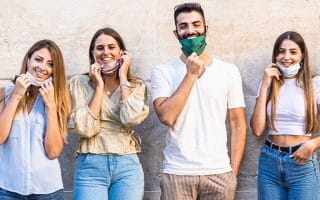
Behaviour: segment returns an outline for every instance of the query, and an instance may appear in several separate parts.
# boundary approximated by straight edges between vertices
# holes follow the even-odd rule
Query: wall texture
[[[91,37],[96,30],[106,26],[110,26],[117,30],[123,37],[128,48],[133,54],[132,72],[145,80],[150,87],[150,74],[152,69],[156,64],[165,62],[170,59],[179,55],[180,47],[172,32],[174,28],[173,17],[173,7],[184,1],[176,0],[137,0],[133,1],[125,0],[95,0],[91,1],[81,0],[57,0],[53,1],[21,0],[12,1],[6,0],[0,0],[0,86],[8,85],[8,79],[19,72],[20,64],[25,52],[35,41],[46,38],[53,40],[61,47],[69,75],[85,72],[88,70],[88,48]],[[207,40],[209,51],[216,57],[235,64],[238,66],[242,75],[248,120],[253,108],[258,85],[265,67],[270,63],[272,47],[277,36],[284,31],[293,30],[300,32],[304,37],[309,48],[311,63],[316,73],[320,66],[320,0],[274,0],[266,1],[258,0],[254,1],[246,0],[239,1],[235,0],[203,0],[199,2],[204,8],[209,29]],[[145,199],[159,199],[159,179],[162,163],[162,151],[167,128],[159,123],[150,102],[151,112],[149,118],[135,129],[140,135],[143,141],[143,151],[140,155],[145,174]],[[263,144],[264,138],[257,138],[251,135],[249,128],[246,151],[240,172],[236,199],[256,199],[256,189],[257,161],[259,153],[259,147]],[[72,134],[60,159],[61,163],[67,199],[71,199],[74,167],[74,151],[78,138]]]

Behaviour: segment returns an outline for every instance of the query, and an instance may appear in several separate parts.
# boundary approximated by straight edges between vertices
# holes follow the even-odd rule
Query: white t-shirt
[[[188,99],[181,113],[173,126],[169,130],[166,139],[166,146],[164,150],[164,155],[163,172],[166,173],[180,175],[201,175],[218,174],[231,171],[231,169],[227,146],[227,135],[225,122],[226,118],[227,110],[231,108],[245,107],[240,73],[235,65],[229,64],[213,58],[211,66],[207,67],[205,72],[195,83],[191,91]],[[160,97],[170,97],[178,88],[186,73],[186,65],[178,57],[164,65],[157,65],[153,70],[151,79],[152,81],[152,95],[154,100]]]
[[[277,130],[268,129],[268,134],[273,135],[306,135],[305,107],[304,92],[302,88],[297,85],[296,79],[285,79],[284,84],[280,87],[276,110],[276,120],[275,125]],[[314,99],[316,105],[320,105],[320,75],[313,78]],[[271,102],[269,101],[267,105],[267,115],[269,120],[271,117]],[[260,84],[258,95],[259,95],[261,84]],[[270,121],[268,121],[270,128],[271,126]]]

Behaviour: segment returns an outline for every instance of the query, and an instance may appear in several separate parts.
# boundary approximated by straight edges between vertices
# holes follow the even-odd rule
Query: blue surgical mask
[[[287,78],[289,78],[295,76],[299,71],[301,67],[299,63],[293,65],[289,67],[284,67],[281,63],[277,62],[276,64],[279,68],[284,76]]]

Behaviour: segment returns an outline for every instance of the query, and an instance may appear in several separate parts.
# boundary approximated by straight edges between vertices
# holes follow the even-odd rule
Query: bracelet
[[[129,88],[133,88],[132,84],[131,83],[126,81],[127,82],[124,82],[120,83],[120,88],[125,87]]]

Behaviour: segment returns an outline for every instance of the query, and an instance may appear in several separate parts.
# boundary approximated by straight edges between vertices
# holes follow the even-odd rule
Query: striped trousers
[[[232,172],[225,172],[227,173],[208,175],[178,175],[162,173],[161,178],[160,185],[161,189],[161,200],[233,200],[234,198],[237,183],[237,179]]]

